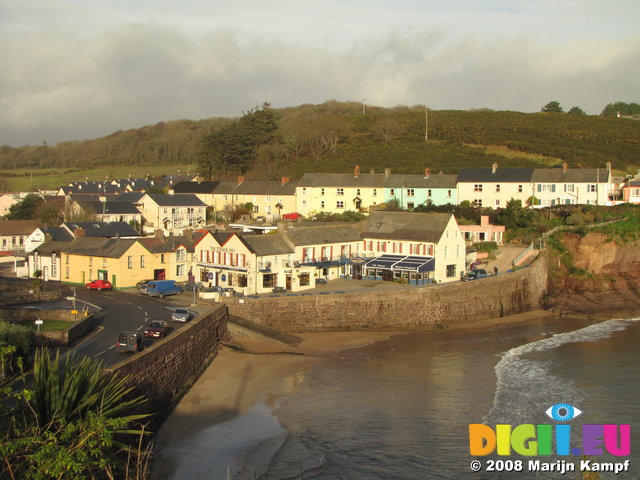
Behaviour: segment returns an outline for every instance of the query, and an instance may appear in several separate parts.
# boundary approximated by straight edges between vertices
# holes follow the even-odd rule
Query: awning
[[[410,256],[396,255],[382,255],[366,262],[365,267],[370,268],[383,269],[395,271],[424,272],[435,271],[435,258],[431,257]]]

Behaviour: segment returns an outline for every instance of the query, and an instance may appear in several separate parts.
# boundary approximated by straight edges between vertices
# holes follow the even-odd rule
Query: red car
[[[94,280],[86,284],[87,289],[97,289],[98,291],[105,290],[110,290],[113,288],[111,283],[107,280],[103,280],[97,279],[99,280]]]
[[[146,337],[157,338],[162,338],[166,336],[170,327],[169,328],[169,324],[163,321],[152,321],[146,329],[145,327],[144,334]]]

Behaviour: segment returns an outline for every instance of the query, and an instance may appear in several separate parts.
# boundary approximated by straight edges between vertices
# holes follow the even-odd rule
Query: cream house
[[[607,163],[606,168],[570,169],[565,161],[562,168],[534,169],[532,179],[533,195],[536,199],[536,206],[541,207],[560,205],[584,204],[593,205],[611,205],[610,198],[614,188],[611,172],[611,164]]]
[[[533,185],[533,169],[498,168],[498,164],[494,163],[491,168],[473,169],[464,169],[459,173],[457,186],[458,192],[458,202],[469,201],[473,207],[500,208],[505,208],[511,199],[521,200],[522,205],[527,205],[530,199],[534,196]]]
[[[166,231],[181,230],[192,228],[198,228],[206,225],[206,204],[199,199],[196,195],[190,194],[146,194],[138,201],[138,207],[142,213],[145,223],[145,228],[148,232],[157,229],[162,229]]]
[[[376,211],[371,213],[361,234],[363,246],[363,254],[366,258],[353,266],[353,276],[373,279],[394,279],[413,284],[423,284],[433,282],[449,282],[459,280],[465,268],[465,242],[464,237],[453,215],[446,213],[421,213]]]

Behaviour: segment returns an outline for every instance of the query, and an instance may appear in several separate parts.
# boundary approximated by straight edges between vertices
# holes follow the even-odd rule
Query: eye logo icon
[[[561,422],[573,420],[575,417],[579,416],[582,412],[577,408],[571,405],[562,403],[558,403],[550,407],[545,413],[551,418],[556,421],[561,421]]]

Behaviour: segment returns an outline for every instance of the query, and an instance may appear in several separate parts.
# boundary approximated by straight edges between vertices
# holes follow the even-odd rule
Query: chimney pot
[[[284,185],[288,183],[289,181],[289,177],[282,177],[281,180],[281,185]]]
[[[239,176],[237,181],[238,185],[239,185],[245,181],[245,177],[241,176]]]
[[[498,166],[498,164],[497,163],[493,163],[492,166],[492,174],[495,174],[497,170]]]
[[[391,173],[391,169],[390,168],[386,168],[384,172],[385,179],[389,177]]]
[[[562,167],[562,173],[566,173],[568,169],[568,165],[567,162],[563,162]]]
[[[358,165],[356,165],[354,169],[354,178],[357,178],[359,176],[360,172],[360,166]]]
[[[424,172],[424,177],[425,179],[429,178],[430,174],[430,169],[428,168],[426,168]]]

